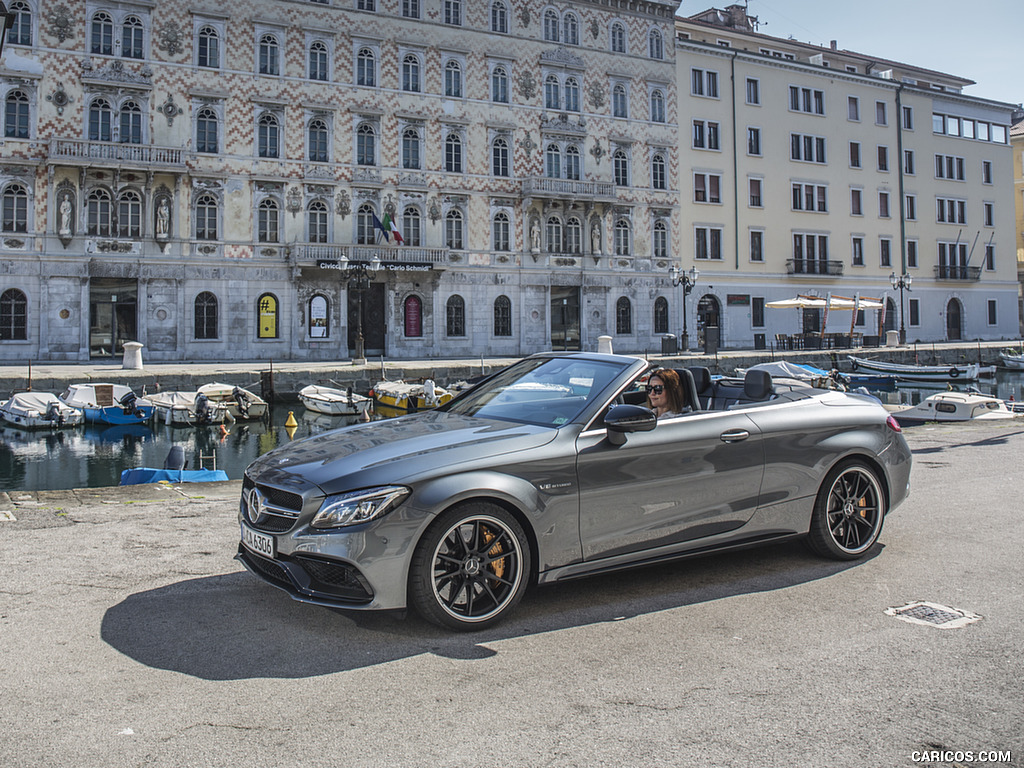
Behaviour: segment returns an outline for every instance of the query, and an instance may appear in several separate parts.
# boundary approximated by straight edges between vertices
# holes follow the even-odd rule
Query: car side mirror
[[[657,418],[654,412],[648,408],[640,405],[619,404],[611,407],[604,418],[604,423],[607,429],[608,440],[614,445],[621,445],[626,443],[626,433],[651,431],[657,426]]]

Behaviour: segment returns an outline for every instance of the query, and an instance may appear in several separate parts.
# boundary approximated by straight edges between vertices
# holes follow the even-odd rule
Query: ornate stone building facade
[[[141,341],[149,360],[345,359],[352,355],[361,329],[367,354],[397,358],[525,354],[554,347],[594,349],[599,335],[613,335],[617,352],[653,349],[679,317],[668,275],[678,228],[676,72],[672,0],[537,2],[518,0],[241,0],[227,5],[206,0],[14,0],[19,15],[0,66],[5,132],[0,158],[3,229],[0,235],[0,360],[83,361],[117,355],[124,341]]]

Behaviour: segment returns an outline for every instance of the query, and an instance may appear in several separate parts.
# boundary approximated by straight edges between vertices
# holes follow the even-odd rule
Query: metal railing
[[[833,276],[841,276],[844,271],[844,263],[839,260],[809,259],[790,259],[786,261],[787,274],[792,275],[810,275]]]
[[[302,262],[319,261],[338,261],[343,258],[351,262],[371,262],[376,259],[385,264],[389,262],[399,262],[441,265],[448,263],[449,249],[399,246],[349,245],[333,244],[301,243],[291,245],[286,248],[292,259]]]
[[[981,266],[968,266],[946,265],[935,265],[935,278],[939,280],[962,281],[976,281],[980,280],[981,270]]]

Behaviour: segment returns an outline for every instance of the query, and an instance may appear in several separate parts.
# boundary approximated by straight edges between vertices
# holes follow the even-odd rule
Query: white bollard
[[[887,330],[886,335],[885,346],[899,346],[899,332],[896,330]]]
[[[124,351],[122,369],[138,370],[143,369],[142,352],[143,343],[131,341],[123,343]]]
[[[613,354],[612,343],[612,337],[607,335],[598,336],[598,348],[597,352],[600,354]]]

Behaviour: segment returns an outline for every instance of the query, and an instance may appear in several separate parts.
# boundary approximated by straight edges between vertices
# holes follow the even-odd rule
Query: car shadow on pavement
[[[486,658],[498,654],[487,643],[575,627],[611,622],[736,596],[782,589],[823,579],[868,561],[840,562],[822,560],[810,555],[799,541],[759,549],[713,555],[531,589],[508,620],[488,630],[470,633],[451,632],[427,623],[411,612],[405,620],[396,614],[348,612],[302,604],[244,571],[187,580],[134,594],[105,611],[101,629],[103,641],[141,664],[210,680],[235,680],[253,678],[305,678],[366,667],[426,653],[459,660]],[[880,545],[867,559],[880,554]]]

